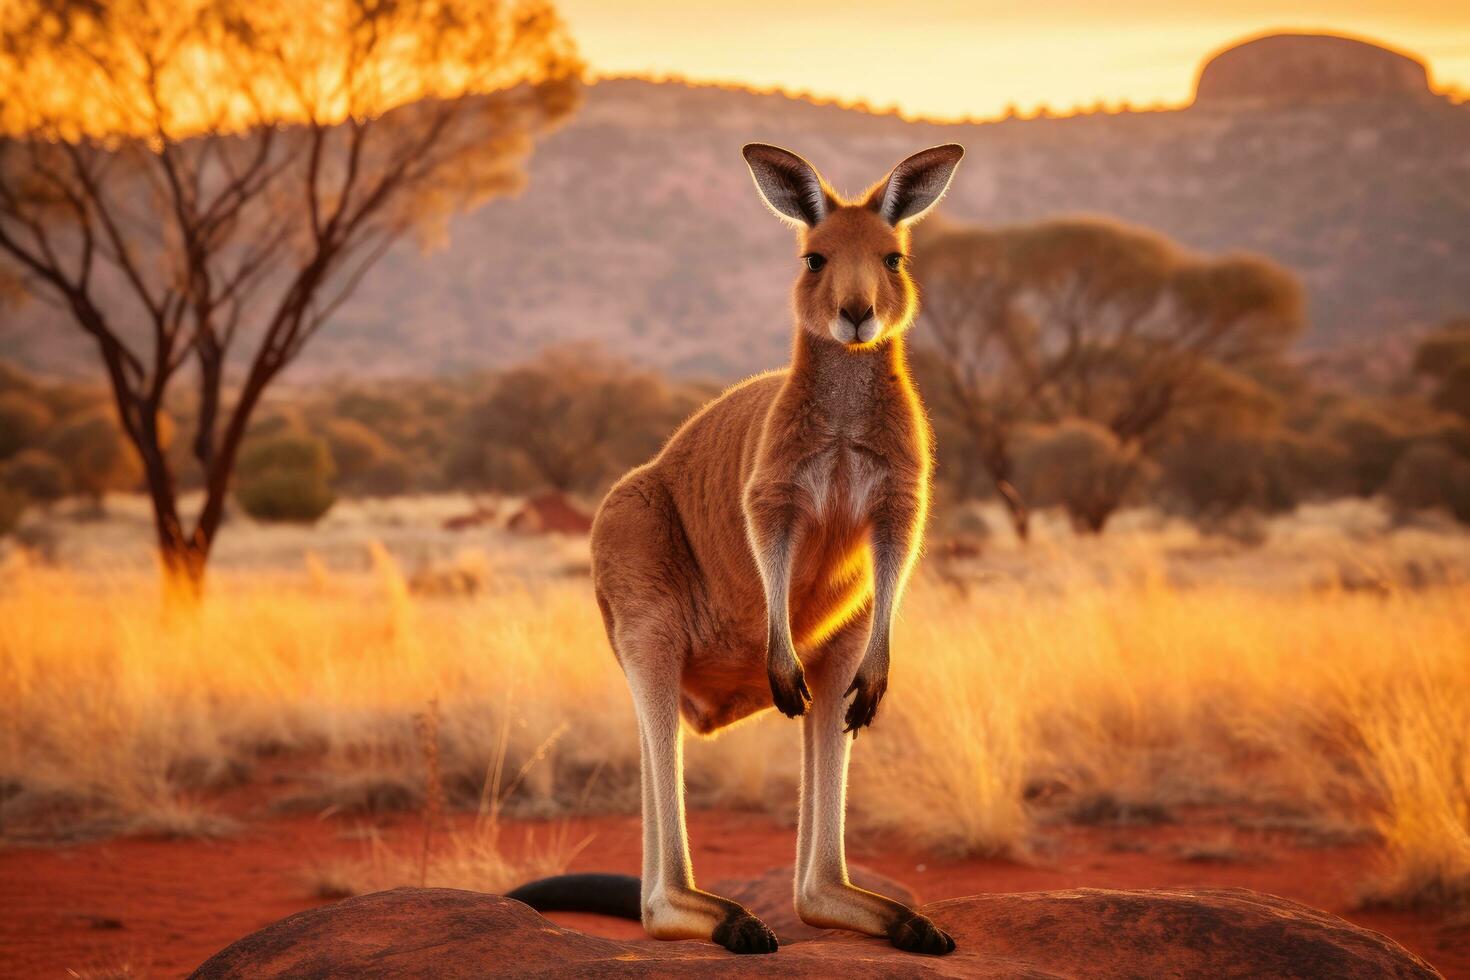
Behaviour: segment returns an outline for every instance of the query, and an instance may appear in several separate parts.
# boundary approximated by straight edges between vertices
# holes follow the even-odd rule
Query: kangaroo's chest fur
[[[770,413],[752,481],[788,482],[798,519],[792,570],[791,612],[793,637],[801,648],[815,645],[864,610],[872,590],[868,537],[873,522],[892,495],[927,496],[927,426],[916,394],[894,350],[856,356],[842,350],[824,358],[819,351],[799,360]]]
[[[633,472],[609,497],[593,530],[600,554],[634,554],[670,538],[678,546],[644,566],[604,562],[594,569],[604,595],[626,594],[652,580],[674,606],[666,620],[684,625],[688,646],[681,666],[682,712],[696,730],[708,733],[772,703],[766,667],[767,614],[751,531],[754,510],[777,507],[794,528],[788,605],[792,638],[813,664],[823,656],[824,644],[845,626],[859,627],[873,596],[873,566],[868,542],[873,523],[895,496],[927,499],[929,427],[898,351],[838,352],[842,359],[800,348],[791,369],[737,386],[685,424],[649,470]],[[642,516],[666,494],[677,517],[672,533]],[[758,497],[766,507],[751,507]]]
[[[888,434],[882,430],[889,419],[878,401],[886,399],[885,379],[867,370],[818,372],[804,393],[806,403],[801,409],[810,426],[801,457],[795,461],[795,481],[805,495],[803,502],[810,518],[818,523],[836,526],[861,525],[867,516],[869,499],[888,476],[890,468],[882,448]]]

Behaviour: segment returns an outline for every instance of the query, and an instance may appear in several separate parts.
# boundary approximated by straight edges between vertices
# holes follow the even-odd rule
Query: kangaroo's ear
[[[924,150],[909,157],[897,165],[883,182],[877,185],[868,198],[867,205],[875,210],[892,225],[920,218],[936,204],[944,194],[965,150],[959,144],[946,144]]]
[[[814,226],[824,219],[834,206],[834,202],[815,169],[800,156],[778,147],[760,143],[752,143],[744,146],[742,151],[761,196],[773,212],[784,221]]]

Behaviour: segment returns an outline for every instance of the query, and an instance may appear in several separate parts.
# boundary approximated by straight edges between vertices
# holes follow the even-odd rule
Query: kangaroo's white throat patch
[[[877,317],[868,317],[857,329],[847,320],[840,316],[832,318],[829,322],[829,333],[835,339],[844,344],[865,343],[871,342],[882,333],[882,325]]]

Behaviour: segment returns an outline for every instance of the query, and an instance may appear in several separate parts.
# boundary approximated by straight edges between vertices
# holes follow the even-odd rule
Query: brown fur
[[[682,797],[666,806],[649,783],[651,762],[668,757],[678,766],[677,733],[671,753],[660,741],[668,736],[663,698],[677,696],[677,711],[693,729],[707,734],[774,704],[789,716],[804,714],[815,696],[837,727],[843,691],[856,694],[845,715],[852,732],[871,722],[887,684],[889,622],[920,544],[928,503],[931,460],[929,425],[908,371],[903,338],[918,305],[906,258],[893,270],[888,257],[907,251],[907,227],[883,216],[890,177],[857,202],[843,202],[811,173],[776,172],[776,187],[762,182],[764,154],[780,169],[807,165],[775,148],[753,147],[746,151],[764,195],[786,218],[801,213],[800,254],[824,257],[820,271],[801,266],[792,295],[796,326],[791,366],[738,384],[682,425],[655,460],[630,472],[609,492],[596,515],[592,535],[595,589],[609,637],[639,704],[645,751],[645,826],[654,818],[683,851]],[[664,841],[661,866],[645,852],[645,922],[654,934],[710,936],[744,911],[694,889],[687,863]],[[816,920],[884,935],[911,918],[910,910],[864,891],[862,916],[838,901],[835,910],[807,902]],[[871,308],[880,332],[868,343],[857,342],[857,327]],[[839,882],[822,881],[827,897],[846,885],[837,813]],[[959,157],[952,149],[944,182]],[[845,781],[845,747],[837,780]],[[663,915],[669,902],[683,912]],[[789,592],[785,608],[773,597]],[[853,342],[834,339],[845,330]]]

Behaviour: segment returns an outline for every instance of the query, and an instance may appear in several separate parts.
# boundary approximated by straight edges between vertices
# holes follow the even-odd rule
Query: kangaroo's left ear
[[[892,225],[919,219],[936,204],[943,195],[964,153],[963,147],[957,144],[946,144],[920,151],[895,166],[888,177],[873,189],[865,203]]]

